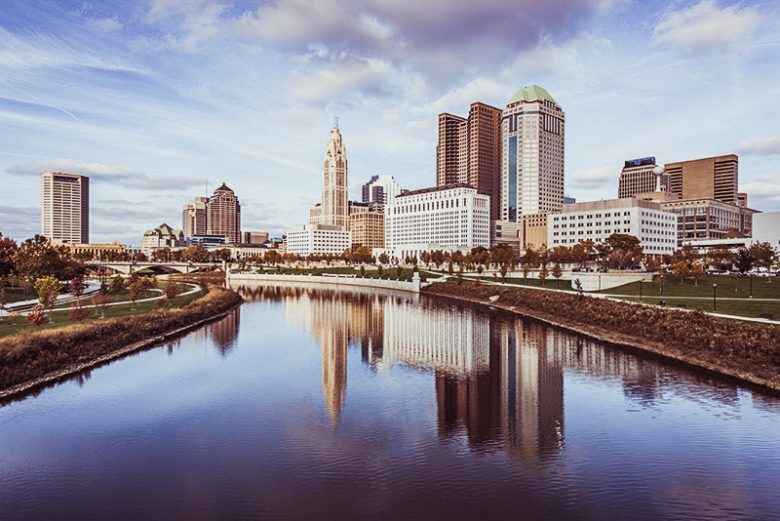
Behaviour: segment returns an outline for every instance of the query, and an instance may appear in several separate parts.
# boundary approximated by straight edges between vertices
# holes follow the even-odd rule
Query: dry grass
[[[180,309],[154,311],[144,314],[106,320],[83,325],[73,325],[43,331],[22,333],[0,340],[0,389],[5,389],[21,383],[39,378],[68,366],[87,362],[133,343],[148,339],[197,322],[226,311],[241,302],[241,297],[233,291],[219,287],[211,286],[205,296]]]

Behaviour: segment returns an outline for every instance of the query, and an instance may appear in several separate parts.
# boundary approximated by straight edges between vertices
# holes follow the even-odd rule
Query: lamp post
[[[753,278],[752,273],[748,273],[749,281],[749,298],[752,298],[753,296]]]
[[[639,282],[639,299],[641,303],[643,296],[643,280],[640,279]]]
[[[712,284],[713,292],[713,311],[717,310],[716,309],[716,296],[717,284],[715,283]]]

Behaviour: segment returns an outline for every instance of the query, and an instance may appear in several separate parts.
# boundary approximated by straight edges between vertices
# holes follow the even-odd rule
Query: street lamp
[[[749,298],[752,298],[753,296],[753,278],[752,273],[748,273],[749,281]]]
[[[717,310],[716,309],[716,296],[717,284],[715,283],[712,284],[713,292],[713,311]]]
[[[641,303],[643,296],[643,281],[641,278],[639,281],[639,299]]]

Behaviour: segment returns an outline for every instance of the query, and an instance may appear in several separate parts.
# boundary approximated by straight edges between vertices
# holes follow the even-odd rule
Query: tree
[[[86,289],[86,285],[82,277],[79,276],[72,278],[69,285],[70,293],[77,299],[83,295]]]
[[[735,266],[738,271],[743,275],[748,272],[753,268],[754,258],[751,254],[747,248],[742,247],[737,250],[735,257]]]
[[[544,286],[545,282],[549,275],[549,271],[546,263],[543,263],[541,268],[538,274],[538,277],[541,282],[541,285]]]
[[[635,236],[628,234],[622,234],[614,233],[607,238],[605,242],[607,248],[605,253],[608,266],[612,268],[623,269],[631,268],[640,265],[643,258],[643,252],[640,240]]]
[[[386,253],[384,253],[384,252],[380,254],[378,258],[379,263],[385,265],[389,263],[389,259]]]
[[[361,246],[351,252],[350,258],[351,262],[356,263],[370,263],[372,259],[371,251],[367,247]]]
[[[0,275],[0,321],[2,318],[2,313],[5,309],[7,302],[7,297],[5,292],[5,288],[6,282],[4,277]]]
[[[47,310],[51,311],[53,307],[57,297],[62,289],[62,285],[56,277],[49,275],[37,278],[34,284],[40,304]],[[51,312],[50,314],[50,321],[51,319]]]
[[[79,301],[77,301],[70,304],[69,317],[72,320],[79,322],[91,315],[94,311],[90,308],[87,308],[82,306]]]
[[[698,282],[706,278],[707,274],[706,270],[702,262],[694,262],[690,270],[695,282],[695,285],[698,286]]]
[[[181,287],[172,280],[173,279],[168,278],[164,287],[163,291],[165,296],[168,301],[171,301],[177,297],[181,294]]]
[[[749,254],[753,257],[755,266],[766,269],[767,271],[771,271],[777,260],[777,253],[770,243],[764,242],[759,242],[751,245],[748,250]]]
[[[25,240],[19,247],[14,256],[15,270],[18,275],[33,281],[45,276],[52,276],[60,279],[67,280],[79,275],[83,275],[85,270],[83,264],[73,260],[67,248],[63,246],[53,246],[48,239],[40,235],[36,235],[32,238]]]
[[[685,261],[681,260],[675,263],[672,268],[672,273],[680,279],[680,284],[684,283],[684,278],[690,274],[690,269],[688,265]]]
[[[115,296],[115,301],[118,300],[118,296],[121,291],[125,289],[125,281],[121,275],[116,275],[112,280],[110,286],[110,293]]]
[[[92,304],[96,307],[100,309],[101,317],[99,318],[104,319],[105,317],[105,309],[107,305],[109,300],[108,295],[102,292],[97,293],[92,299]]]
[[[553,276],[557,279],[557,285],[559,289],[560,287],[560,280],[563,274],[563,271],[561,265],[557,262],[553,267],[551,272]]]
[[[714,268],[718,270],[731,270],[735,261],[735,256],[728,245],[717,245],[710,249],[707,254],[707,262]]]
[[[36,305],[25,317],[28,322],[34,327],[38,326],[45,321],[46,317],[44,313],[44,308],[40,305]]]
[[[495,264],[500,266],[503,265],[510,265],[514,264],[515,257],[515,253],[513,249],[509,244],[500,243],[491,247],[489,251],[490,253],[490,261]]]
[[[139,298],[146,288],[146,283],[144,282],[144,278],[140,278],[129,285],[128,290],[128,295],[132,303],[132,309],[135,309],[136,302]]]
[[[18,248],[17,243],[12,239],[5,237],[4,238],[0,232],[0,278],[11,274],[14,270],[14,258]]]

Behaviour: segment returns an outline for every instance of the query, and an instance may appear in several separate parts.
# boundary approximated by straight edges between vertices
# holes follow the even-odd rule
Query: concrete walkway
[[[6,314],[19,311],[27,311],[39,304],[39,300],[36,298],[23,301],[19,301],[6,304],[5,309]],[[98,281],[89,280],[84,282],[86,287],[81,299],[89,298],[99,291],[101,283]],[[77,300],[71,293],[64,293],[57,296],[54,306],[56,307],[73,302]],[[0,310],[0,316],[3,316],[3,310]]]

